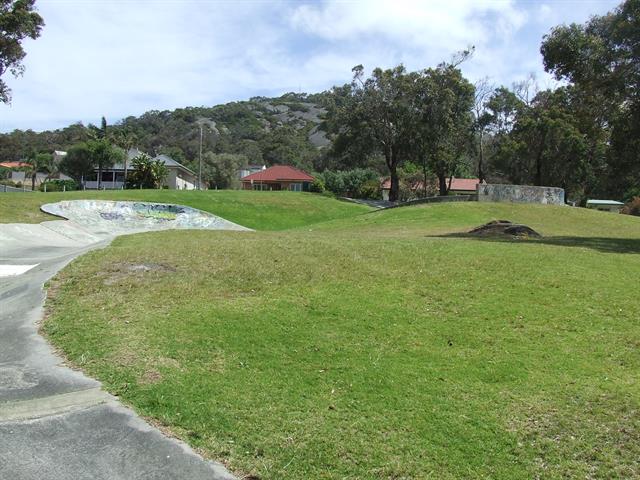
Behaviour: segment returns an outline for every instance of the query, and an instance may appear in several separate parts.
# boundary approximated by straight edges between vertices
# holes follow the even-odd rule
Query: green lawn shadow
[[[484,237],[472,235],[465,233],[453,233],[449,234],[430,236],[436,238],[461,238],[478,241],[490,242],[513,243],[533,243],[566,247],[589,248],[600,252],[607,253],[640,254],[640,239],[603,237],[554,236],[550,237],[521,239],[495,236],[490,236]]]

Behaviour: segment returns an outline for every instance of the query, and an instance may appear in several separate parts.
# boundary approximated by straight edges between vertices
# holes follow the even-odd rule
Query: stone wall
[[[547,204],[558,205],[564,205],[565,193],[562,188],[533,186],[495,184],[479,184],[477,188],[478,192],[478,201],[483,202],[506,202]]]

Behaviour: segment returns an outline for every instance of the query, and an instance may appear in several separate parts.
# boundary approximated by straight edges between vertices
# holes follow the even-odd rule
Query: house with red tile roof
[[[449,193],[453,195],[467,195],[476,194],[477,186],[480,182],[478,178],[467,179],[451,177],[453,178],[447,178],[447,185],[450,183]],[[390,179],[385,179],[381,186],[383,200],[388,200],[391,183]],[[422,181],[416,181],[411,186],[411,191],[418,192],[424,190],[424,185]],[[437,184],[434,184],[432,187],[437,190]]]
[[[282,190],[299,191],[309,191],[309,188],[314,179],[314,177],[303,171],[294,167],[285,165],[275,165],[265,169],[245,176],[241,178],[242,186],[243,190],[265,190],[278,191]]]
[[[28,167],[31,165],[29,163],[18,161],[9,161],[5,162],[0,162],[0,167],[2,167],[12,169],[23,168]]]

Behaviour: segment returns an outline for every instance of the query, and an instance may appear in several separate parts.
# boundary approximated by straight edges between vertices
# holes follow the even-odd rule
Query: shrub
[[[640,197],[640,187],[633,187],[625,192],[623,199],[624,202],[629,202],[633,201],[636,197]]]
[[[630,201],[621,209],[621,213],[636,216],[640,216],[640,196],[636,196]]]
[[[376,189],[378,189],[379,177],[376,171],[368,169],[357,168],[352,170],[332,172],[334,171],[325,171],[320,176],[325,183],[326,189],[338,196],[345,196],[359,198],[377,198],[378,193],[372,191],[372,184],[376,182]],[[369,196],[374,194],[374,197]]]
[[[365,182],[360,186],[358,193],[358,198],[368,199],[372,199],[377,200],[382,198],[380,181],[377,179],[373,179]]]
[[[45,184],[46,186],[46,191],[48,192],[67,191],[78,190],[78,183],[73,180],[64,180],[54,179],[42,183],[39,187],[39,191],[45,191]]]
[[[319,193],[324,193],[326,189],[325,183],[324,183],[323,179],[319,177],[315,177],[309,188],[310,192]]]

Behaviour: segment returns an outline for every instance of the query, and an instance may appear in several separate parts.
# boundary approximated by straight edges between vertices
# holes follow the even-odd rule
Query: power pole
[[[203,127],[202,123],[199,124],[200,130],[200,134],[199,155],[199,164],[198,185],[198,190],[202,190],[201,186],[202,184],[202,156],[203,134]]]

